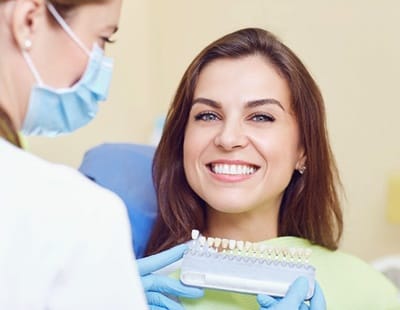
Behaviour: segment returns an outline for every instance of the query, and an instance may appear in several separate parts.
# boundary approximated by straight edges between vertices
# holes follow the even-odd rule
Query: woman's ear
[[[11,31],[16,43],[21,49],[25,50],[29,50],[33,43],[33,36],[37,28],[38,23],[40,18],[43,18],[45,15],[45,0],[15,0],[15,4],[11,18]]]
[[[299,152],[299,157],[297,163],[296,161],[296,165],[295,169],[299,171],[302,175],[306,169],[306,165],[307,157],[303,148],[302,147],[300,154]]]

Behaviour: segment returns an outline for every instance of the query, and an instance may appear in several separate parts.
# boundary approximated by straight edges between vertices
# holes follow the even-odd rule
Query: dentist
[[[129,224],[124,205],[117,196],[91,182],[74,170],[60,165],[49,163],[22,150],[17,132],[21,131],[26,134],[54,136],[71,132],[85,125],[95,116],[98,109],[98,102],[106,99],[112,72],[112,60],[104,56],[104,47],[116,30],[121,8],[121,0],[0,0],[0,309],[76,309],[147,309],[131,245]]]

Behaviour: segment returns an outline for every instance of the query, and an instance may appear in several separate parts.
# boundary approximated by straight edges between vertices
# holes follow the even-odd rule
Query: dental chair
[[[400,300],[400,255],[391,255],[389,256],[385,256],[377,259],[372,262],[371,263],[373,267],[383,273],[388,279],[392,281],[397,288],[398,290],[398,295]]]
[[[152,146],[137,144],[127,144],[115,143],[113,144],[103,144],[93,148],[86,152],[79,168],[79,171],[98,184],[114,192],[123,200],[126,205],[131,226],[133,247],[136,257],[142,258],[157,214],[157,205],[156,196],[152,180],[151,166],[155,148]]]

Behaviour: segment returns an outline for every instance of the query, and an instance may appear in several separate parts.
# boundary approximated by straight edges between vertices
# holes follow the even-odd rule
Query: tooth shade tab
[[[215,238],[214,241],[214,246],[218,249],[221,245],[222,239],[220,238]]]
[[[231,240],[233,239],[229,240],[229,248],[230,250],[234,250],[236,247],[236,240]]]
[[[222,247],[223,249],[227,249],[229,244],[229,240],[227,239],[222,239]]]
[[[211,164],[210,167],[212,172],[216,174],[233,175],[249,175],[254,174],[257,170],[258,168],[254,166],[249,165],[225,164]]]
[[[207,239],[207,243],[209,247],[212,247],[214,244],[214,238],[212,237],[208,237]]]
[[[243,251],[244,247],[244,241],[239,240],[239,241],[236,242],[237,249],[241,252]]]
[[[199,242],[201,246],[205,246],[206,244],[206,237],[202,236],[199,237]]]
[[[244,247],[246,252],[249,252],[252,247],[252,243],[249,241],[245,241],[245,243]]]
[[[252,248],[252,249],[254,253],[258,253],[259,251],[259,244],[257,243],[253,243]]]
[[[193,229],[191,233],[192,240],[196,240],[199,236],[200,234],[199,230],[195,229]]]

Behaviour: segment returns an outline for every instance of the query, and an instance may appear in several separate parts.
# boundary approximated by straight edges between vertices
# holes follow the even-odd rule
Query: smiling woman
[[[154,163],[154,173],[158,194],[160,212],[159,223],[154,232],[154,240],[149,245],[149,253],[167,248],[176,243],[188,240],[192,227],[199,228],[203,233],[214,230],[209,214],[214,206],[195,190],[189,180],[192,174],[186,168],[188,152],[199,141],[208,139],[216,154],[196,162],[198,166],[194,170],[203,171],[207,160],[241,160],[259,167],[253,178],[243,185],[265,179],[272,184],[283,182],[274,194],[273,208],[266,207],[264,202],[254,200],[247,202],[248,208],[253,209],[255,203],[265,205],[260,210],[275,210],[275,236],[292,235],[302,237],[333,250],[337,248],[342,231],[342,216],[338,196],[339,177],[329,144],[325,121],[325,111],[322,97],[316,84],[304,66],[293,52],[277,40],[271,33],[258,29],[249,29],[230,34],[211,44],[196,57],[184,74],[168,114],[163,135],[156,153]],[[266,230],[254,227],[258,232],[254,237],[246,224],[241,233],[251,241],[259,241],[266,237]],[[215,118],[215,122],[194,122],[196,113],[204,112],[205,107],[209,117]],[[262,151],[272,147],[272,142],[277,147],[281,145],[281,153],[269,159]],[[270,160],[283,155],[278,168]],[[270,187],[269,183],[261,185],[263,192]],[[249,192],[245,191],[237,195],[245,194],[246,200],[250,199]],[[219,199],[230,199],[228,194]],[[242,189],[238,186],[232,193]],[[258,221],[264,222],[266,218],[262,217]],[[178,192],[173,189],[177,187],[182,189]],[[205,127],[201,130],[194,130],[198,127]],[[282,172],[284,176],[276,178]],[[230,230],[227,224],[223,228]]]
[[[358,259],[337,250],[343,227],[339,195],[341,186],[338,173],[328,139],[323,98],[314,80],[296,55],[273,35],[265,30],[251,28],[233,32],[210,44],[196,57],[185,72],[168,113],[163,134],[154,157],[153,172],[158,202],[159,214],[148,245],[147,254],[154,254],[191,239],[191,232],[195,227],[213,245],[214,240],[243,240],[265,246],[276,246],[280,248],[305,248],[313,252],[310,261],[316,268],[316,277],[322,288],[328,309],[390,309],[398,306],[396,290],[383,276]],[[204,299],[181,299],[186,309],[267,309],[276,303],[263,303],[261,298],[237,293],[206,290]],[[312,302],[322,297],[317,293],[306,307],[302,299],[295,309],[322,309],[324,301]],[[289,309],[283,305],[273,309]]]

